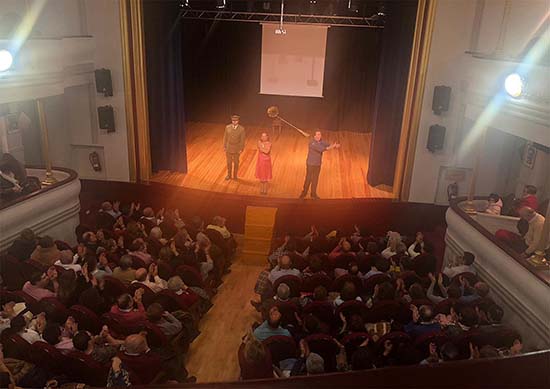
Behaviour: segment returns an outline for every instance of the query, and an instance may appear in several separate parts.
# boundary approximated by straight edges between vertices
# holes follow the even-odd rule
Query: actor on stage
[[[309,148],[306,163],[306,175],[302,193],[299,195],[302,200],[307,194],[311,185],[311,199],[319,199],[317,192],[317,187],[321,166],[323,153],[328,150],[340,147],[340,144],[336,143],[329,144],[323,141],[322,140],[322,135],[320,131],[315,131],[314,138],[309,144]]]
[[[258,143],[258,154],[255,177],[260,180],[260,193],[265,195],[267,192],[268,181],[270,181],[272,177],[272,169],[271,158],[270,154],[272,145],[269,139],[268,133],[263,132]]]
[[[240,153],[243,151],[245,142],[245,130],[243,126],[239,124],[240,117],[237,115],[231,115],[231,121],[232,123],[226,126],[223,141],[227,162],[227,175],[225,179],[229,180],[232,178],[236,180],[238,173]]]

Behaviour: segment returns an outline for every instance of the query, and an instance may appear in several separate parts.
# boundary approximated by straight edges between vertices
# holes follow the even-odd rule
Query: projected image
[[[312,97],[323,97],[323,85],[327,35],[328,26],[292,25],[286,26],[286,34],[276,34],[277,24],[263,24],[262,33],[261,76],[260,93],[276,95]]]

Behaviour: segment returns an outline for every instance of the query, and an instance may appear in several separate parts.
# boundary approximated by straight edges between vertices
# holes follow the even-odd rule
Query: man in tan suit
[[[243,126],[239,124],[240,117],[237,115],[231,115],[231,124],[226,125],[223,142],[226,155],[227,165],[227,172],[226,180],[237,179],[240,153],[243,151],[245,142],[245,130]]]

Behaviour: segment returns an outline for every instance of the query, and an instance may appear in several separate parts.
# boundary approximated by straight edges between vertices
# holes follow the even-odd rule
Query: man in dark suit
[[[237,179],[240,153],[243,151],[245,142],[245,130],[243,126],[239,124],[240,117],[237,115],[231,115],[231,124],[228,124],[225,128],[223,143],[227,161],[227,172],[226,180]]]
[[[305,198],[311,186],[311,195],[312,199],[319,199],[316,191],[321,167],[323,153],[328,150],[341,147],[339,143],[334,143],[330,144],[322,141],[322,136],[320,131],[315,131],[314,138],[309,144],[308,153],[306,163],[306,175],[302,193],[300,195],[300,199]]]

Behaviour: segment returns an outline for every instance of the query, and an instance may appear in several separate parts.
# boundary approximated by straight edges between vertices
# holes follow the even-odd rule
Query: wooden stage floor
[[[247,127],[245,148],[240,158],[239,181],[226,181],[226,160],[222,144],[224,124],[200,123],[188,123],[187,132],[187,148],[188,174],[161,171],[153,175],[150,181],[202,190],[243,195],[259,195],[259,183],[255,176],[255,169],[257,157],[257,142],[262,131],[260,127]],[[385,186],[371,187],[366,180],[370,151],[371,135],[344,131],[323,131],[323,139],[328,142],[341,142],[341,148],[328,151],[324,154],[317,195],[324,199],[367,198],[392,198],[391,188]],[[305,164],[309,140],[291,128],[283,128],[281,134],[271,134],[272,148],[273,179],[269,186],[268,197],[281,198],[297,198],[301,192],[306,168]]]

